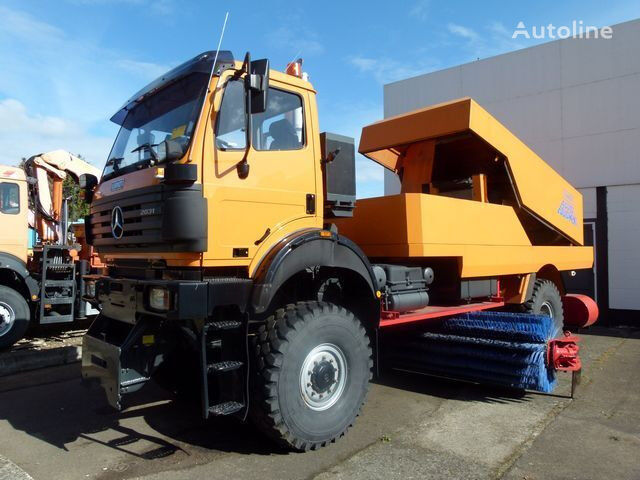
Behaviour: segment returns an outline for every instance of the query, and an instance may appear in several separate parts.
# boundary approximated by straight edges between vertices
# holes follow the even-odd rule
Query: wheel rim
[[[554,319],[554,312],[553,307],[550,302],[546,301],[544,302],[543,302],[540,308],[540,314],[549,316],[552,319]]]
[[[0,301],[0,337],[4,335],[10,331],[15,321],[15,313],[12,307],[8,304],[4,302]]]
[[[309,408],[318,411],[326,410],[335,404],[341,397],[345,389],[347,373],[347,364],[345,355],[335,344],[324,343],[311,350],[304,360],[300,373],[300,388],[302,397]]]

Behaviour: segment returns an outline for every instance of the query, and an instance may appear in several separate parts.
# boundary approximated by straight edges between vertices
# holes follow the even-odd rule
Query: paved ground
[[[598,335],[583,335],[584,380],[574,401],[562,396],[568,393],[569,377],[563,377],[555,396],[515,393],[408,374],[386,374],[372,389],[367,406],[354,428],[338,443],[314,453],[296,454],[276,450],[251,427],[226,420],[203,425],[198,416],[198,408],[162,399],[163,392],[153,387],[137,396],[137,406],[117,415],[106,408],[99,390],[88,391],[80,386],[78,365],[69,365],[0,378],[0,479],[41,479],[130,478],[161,479],[237,478],[396,479],[431,478],[582,479],[640,479],[640,339]]]

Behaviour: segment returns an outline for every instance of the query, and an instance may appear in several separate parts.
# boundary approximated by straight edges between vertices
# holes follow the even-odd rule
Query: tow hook
[[[553,339],[548,342],[547,355],[547,364],[557,371],[563,371],[572,372],[571,389],[571,398],[574,397],[575,390],[581,379],[581,361],[579,355],[579,344],[580,338],[574,335],[569,331],[565,331],[562,338]]]

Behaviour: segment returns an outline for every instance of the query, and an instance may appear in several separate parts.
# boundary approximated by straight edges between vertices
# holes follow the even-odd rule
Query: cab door
[[[204,182],[209,211],[209,249],[204,258],[204,265],[249,265],[251,259],[290,232],[301,229],[321,225],[322,217],[316,205],[316,165],[314,137],[311,133],[311,119],[306,92],[271,79],[266,112],[252,115],[251,147],[247,156],[249,171],[246,178],[241,178],[236,167],[244,158],[246,147],[246,118],[243,80],[235,78],[229,73],[220,80],[212,118],[211,135],[207,141],[211,154],[204,157]]]
[[[26,182],[23,180],[11,180],[2,178],[0,181],[0,226],[0,253],[7,253],[20,259],[26,263],[27,259],[27,241],[28,237],[27,206]]]

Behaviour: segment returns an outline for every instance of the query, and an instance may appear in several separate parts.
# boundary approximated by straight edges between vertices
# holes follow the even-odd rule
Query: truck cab
[[[315,91],[310,83],[293,76],[274,71],[270,71],[265,110],[251,115],[252,132],[250,140],[246,133],[246,109],[245,80],[241,62],[232,61],[228,52],[220,52],[216,68],[219,74],[209,78],[213,52],[208,52],[179,67],[180,78],[157,92],[129,103],[112,118],[122,124],[93,199],[91,221],[93,241],[108,262],[118,264],[145,252],[148,259],[157,259],[169,267],[236,268],[245,270],[248,277],[254,273],[262,256],[281,238],[291,232],[308,228],[321,228],[323,224],[323,194]],[[173,163],[154,162],[152,149],[164,148],[163,143],[178,150],[180,158]],[[123,208],[122,233],[115,237],[110,227],[112,213],[115,207]],[[247,175],[240,175],[237,167],[242,164],[248,167]]]

